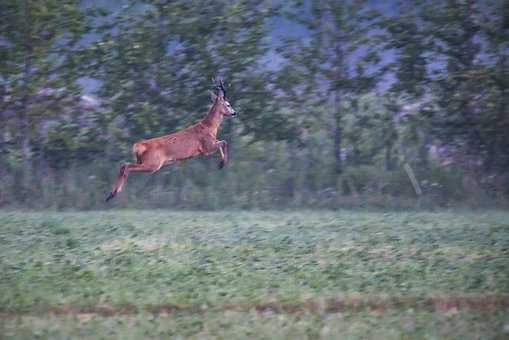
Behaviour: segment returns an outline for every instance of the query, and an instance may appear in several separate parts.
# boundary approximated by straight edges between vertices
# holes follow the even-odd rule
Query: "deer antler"
[[[217,91],[222,91],[224,99],[225,97],[226,99],[226,91],[224,81],[221,77],[214,77],[213,80],[215,87]]]

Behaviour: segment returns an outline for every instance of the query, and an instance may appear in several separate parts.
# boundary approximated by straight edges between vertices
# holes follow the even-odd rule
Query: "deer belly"
[[[176,160],[181,160],[193,157],[199,154],[199,143],[194,141],[183,141],[180,143],[174,143],[168,146],[167,151],[167,157]]]

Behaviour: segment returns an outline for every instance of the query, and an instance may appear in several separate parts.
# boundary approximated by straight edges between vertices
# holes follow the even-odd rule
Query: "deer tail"
[[[147,147],[142,143],[135,143],[132,150],[133,152],[134,160],[136,164],[141,164],[142,162],[142,157],[145,152],[147,149]]]

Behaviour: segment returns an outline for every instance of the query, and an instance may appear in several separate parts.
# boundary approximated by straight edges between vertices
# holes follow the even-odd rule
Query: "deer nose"
[[[237,112],[235,110],[231,115],[232,117],[236,117],[237,116]]]

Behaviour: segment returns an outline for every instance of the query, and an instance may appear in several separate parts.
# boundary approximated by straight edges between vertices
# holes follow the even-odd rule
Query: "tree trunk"
[[[335,173],[339,175],[343,172],[342,155],[342,142],[341,109],[340,105],[341,103],[341,97],[339,93],[335,93],[334,104],[334,124],[333,135],[334,145]]]
[[[32,54],[30,5],[28,0],[24,0],[23,5],[24,27],[24,52],[23,79],[21,103],[17,114],[18,116],[18,132],[17,141],[22,160],[19,187],[14,189],[20,194],[22,200],[24,200],[25,192],[24,188],[27,186],[28,178],[28,170],[32,168],[29,163],[30,159],[29,123],[28,118],[30,92],[30,76],[32,65]]]
[[[285,147],[286,147],[286,152],[289,157],[290,167],[289,172],[287,175],[287,179],[285,185],[285,189],[286,193],[285,194],[288,199],[293,201],[295,196],[296,188],[296,182],[298,177],[299,161],[297,157],[297,151],[294,143],[287,143]]]
[[[429,134],[425,131],[421,131],[420,135],[421,133],[422,138],[419,142],[418,157],[418,163],[420,170],[420,171],[425,170],[429,168],[429,153],[428,146],[431,140]]]
[[[20,150],[24,164],[25,166],[28,161],[29,151],[28,128],[28,110],[30,91],[29,87],[32,58],[31,32],[30,29],[30,5],[28,0],[24,0],[23,4],[24,8],[24,51],[25,49],[23,72],[23,89],[21,103],[21,107],[18,114],[19,130],[20,135],[19,140]]]
[[[386,172],[387,171],[392,171],[394,168],[392,157],[392,150],[393,146],[392,143],[387,143],[385,146],[384,166]]]

